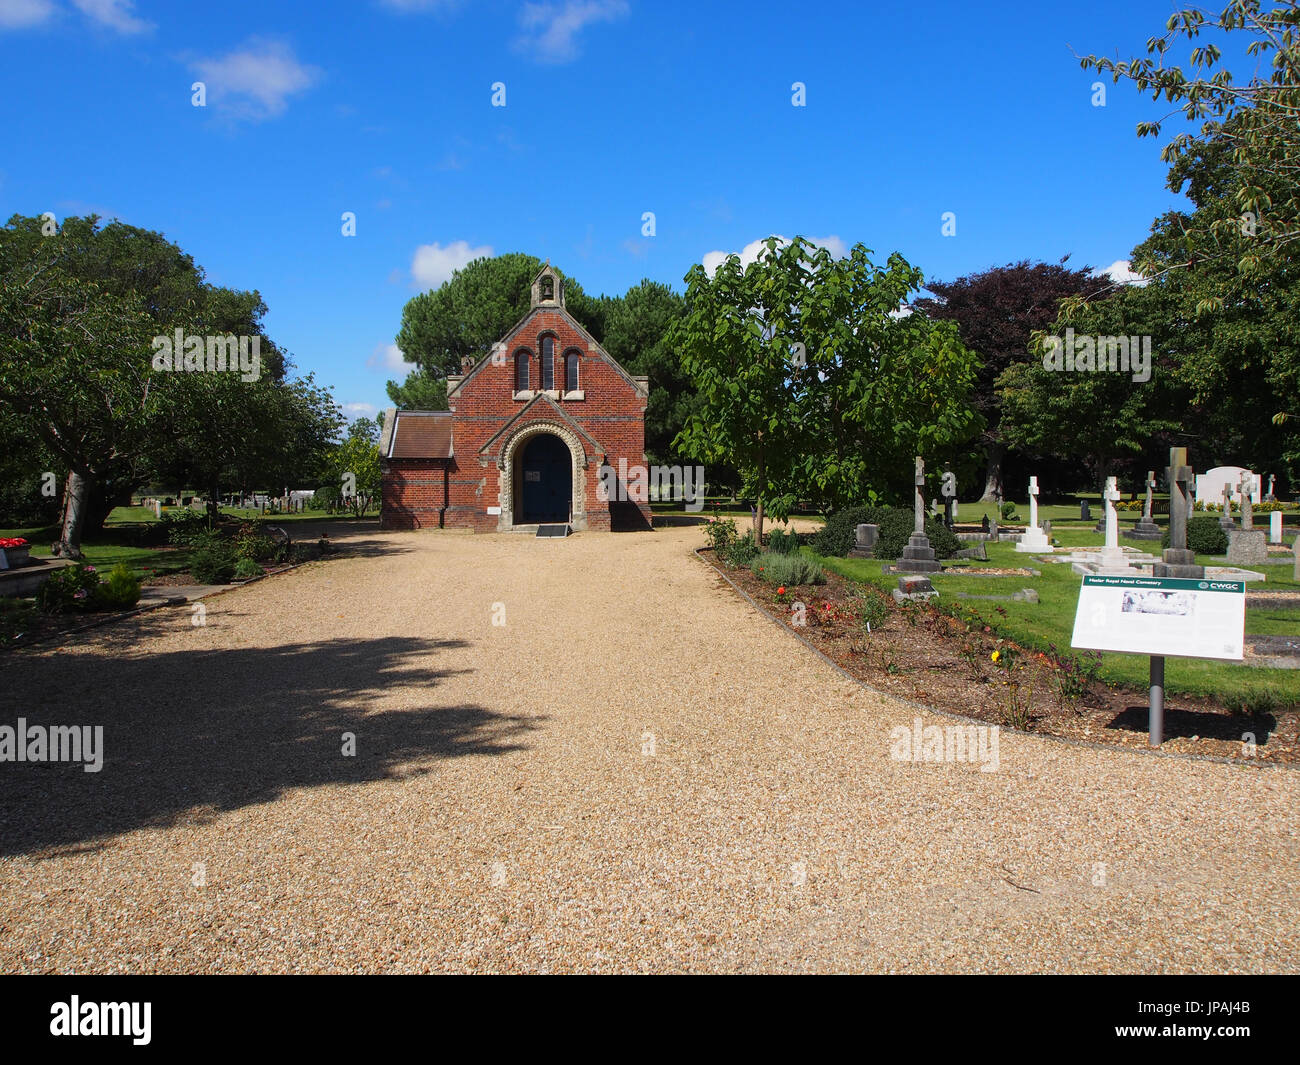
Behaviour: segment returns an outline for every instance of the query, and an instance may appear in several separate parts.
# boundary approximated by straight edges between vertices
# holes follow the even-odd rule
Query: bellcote
[[[546,307],[564,309],[564,279],[550,266],[549,260],[533,281],[531,292],[531,308]]]

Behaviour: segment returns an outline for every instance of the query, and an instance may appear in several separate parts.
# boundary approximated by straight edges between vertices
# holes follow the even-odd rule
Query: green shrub
[[[873,506],[858,506],[835,512],[828,517],[823,527],[813,538],[812,547],[822,557],[845,557],[856,543],[856,525],[861,524],[879,524],[884,515],[888,512],[888,508]]]
[[[141,582],[125,564],[119,562],[110,572],[108,578],[96,587],[92,595],[94,608],[106,610],[126,610],[134,607],[140,598]]]
[[[785,530],[774,528],[768,533],[768,546],[771,551],[784,554],[794,553],[798,551],[799,535],[792,530]]]
[[[877,559],[896,560],[901,556],[915,527],[914,512],[901,508],[892,508],[881,522],[874,554]],[[949,558],[962,548],[962,542],[941,521],[928,517],[925,522],[924,529],[937,558]]]
[[[802,554],[785,554],[768,551],[761,554],[752,560],[751,568],[756,576],[768,583],[780,586],[794,586],[825,583],[826,578],[822,568],[816,561]]]
[[[730,518],[712,518],[707,521],[704,527],[704,531],[710,547],[720,554],[726,549],[736,543],[738,536],[736,522]]]
[[[263,572],[262,566],[252,558],[242,557],[236,562],[233,573],[234,579],[245,580],[261,576]]]
[[[161,517],[161,525],[166,531],[168,542],[177,545],[193,545],[201,540],[205,535],[213,532],[210,528],[207,516],[202,512],[185,509],[168,511]]]
[[[1014,502],[1003,502],[1000,508],[1000,512],[1002,520],[1018,520],[1018,516],[1016,512],[1016,507]]]
[[[243,560],[251,560],[259,562],[267,561],[275,557],[279,545],[275,539],[264,531],[264,522],[258,521],[246,522],[241,525],[234,539],[234,552],[237,558]]]
[[[747,565],[760,553],[752,529],[742,537],[734,541],[721,550],[721,556],[726,564],[733,567],[739,567]]]
[[[37,593],[36,600],[41,610],[48,613],[61,613],[91,609],[95,604],[94,595],[100,581],[95,567],[79,563],[56,571],[41,585]]]
[[[223,545],[194,549],[190,559],[190,570],[196,581],[201,584],[225,584],[230,582],[234,575],[236,562],[233,553]]]
[[[883,595],[870,590],[864,594],[862,603],[861,618],[864,628],[869,631],[880,626],[887,618],[889,611],[888,605]]]
[[[1194,553],[1200,555],[1222,555],[1226,553],[1228,544],[1226,532],[1219,524],[1219,517],[1193,517],[1187,524],[1187,546]],[[1170,528],[1165,528],[1162,543],[1165,548],[1170,547]]]

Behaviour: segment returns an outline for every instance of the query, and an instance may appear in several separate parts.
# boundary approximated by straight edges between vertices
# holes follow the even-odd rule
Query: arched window
[[[580,389],[579,376],[580,352],[570,349],[564,355],[565,387],[565,392],[576,392]]]
[[[520,392],[528,390],[530,386],[529,365],[530,353],[525,349],[517,352],[515,356],[515,390]]]
[[[540,338],[542,390],[554,390],[554,337],[547,335]]]

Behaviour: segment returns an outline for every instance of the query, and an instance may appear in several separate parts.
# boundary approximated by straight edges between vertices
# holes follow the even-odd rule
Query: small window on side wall
[[[580,389],[579,372],[580,355],[577,351],[571,350],[565,353],[564,359],[565,381],[565,392],[576,392]]]
[[[530,386],[529,365],[529,351],[521,350],[515,355],[515,390],[520,392],[528,390]]]
[[[554,338],[549,336],[543,336],[540,341],[541,355],[541,374],[542,380],[541,387],[543,391],[554,390]]]

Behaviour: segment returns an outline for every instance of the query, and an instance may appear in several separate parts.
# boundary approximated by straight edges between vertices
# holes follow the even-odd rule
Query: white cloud
[[[381,343],[376,345],[368,359],[366,364],[368,368],[386,371],[402,371],[409,370],[413,365],[405,361],[399,348],[393,343],[385,344]]]
[[[1147,280],[1140,274],[1133,271],[1129,260],[1117,260],[1107,267],[1095,271],[1093,276],[1106,276],[1117,282],[1126,283],[1145,284]]]
[[[804,238],[814,245],[824,248],[829,251],[833,258],[838,259],[846,257],[849,252],[845,243],[839,236],[832,235],[825,237],[810,237]],[[749,243],[739,253],[742,270],[758,259],[759,255],[765,251],[765,241],[771,238],[763,238]],[[712,251],[705,254],[701,261],[708,276],[712,277],[731,253],[722,251]],[[778,241],[783,245],[789,242],[787,237],[775,235]]]
[[[145,32],[154,28],[153,24],[136,17],[134,13],[134,0],[72,0],[73,4],[86,16],[103,25],[124,34],[133,34]]]
[[[587,26],[594,23],[614,21],[627,15],[629,8],[626,0],[566,0],[562,3],[525,3],[519,17],[519,24],[523,31],[514,41],[514,49],[542,62],[563,63],[576,59],[581,54],[576,37]]]
[[[445,248],[437,242],[419,246],[414,253],[411,269],[412,278],[423,287],[437,288],[450,279],[453,273],[475,259],[493,256],[492,246],[471,247],[466,240],[450,242]]]
[[[359,417],[364,417],[373,418],[378,414],[379,408],[372,404],[355,402],[357,403],[346,403],[342,405],[343,412],[351,419],[355,419]]]
[[[0,0],[0,28],[7,29],[25,28],[41,24],[51,17],[55,10],[51,0]]]
[[[253,37],[238,49],[218,58],[194,61],[191,65],[206,83],[209,97],[214,103],[239,117],[255,121],[280,115],[286,110],[289,97],[306,90],[318,81],[322,73],[319,68],[301,64],[286,43]]]

